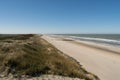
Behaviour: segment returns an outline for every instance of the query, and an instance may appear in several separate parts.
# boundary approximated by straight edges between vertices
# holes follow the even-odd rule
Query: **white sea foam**
[[[100,38],[96,38],[86,37],[82,37],[72,36],[68,36],[75,39],[77,39],[87,40],[94,41],[98,41],[102,42],[113,43],[120,44],[120,41],[118,40],[106,39]]]

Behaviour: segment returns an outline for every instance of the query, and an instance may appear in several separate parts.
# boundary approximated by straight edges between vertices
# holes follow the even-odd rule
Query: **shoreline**
[[[72,38],[68,36],[69,37],[63,36],[54,37],[56,36],[57,35],[53,36],[53,37],[57,38],[63,41],[69,41],[69,42],[78,44],[86,46],[93,48],[99,49],[110,52],[120,54],[120,47],[108,44],[104,43],[101,43],[97,42],[99,43],[91,41],[86,41],[85,39],[85,41]]]
[[[120,49],[118,48],[104,45],[100,45],[98,44],[85,41],[71,40],[68,39],[64,40],[62,40],[66,38],[62,38],[58,36],[59,37],[54,37],[43,35],[43,38],[53,45],[61,51],[66,54],[70,56],[71,57],[72,57],[82,64],[85,69],[90,72],[91,72],[96,75],[102,80],[119,80],[120,78],[119,79],[120,70],[119,72],[120,62],[120,57],[119,52],[120,54]]]

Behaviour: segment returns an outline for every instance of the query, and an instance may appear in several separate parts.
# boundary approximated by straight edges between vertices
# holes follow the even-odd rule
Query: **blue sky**
[[[120,33],[120,0],[0,0],[0,33]]]

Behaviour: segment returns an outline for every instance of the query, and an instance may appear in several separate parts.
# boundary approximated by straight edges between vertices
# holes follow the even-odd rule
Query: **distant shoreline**
[[[120,47],[120,34],[61,34],[57,35],[53,35],[56,36],[67,38],[71,38],[76,40],[87,41],[98,43],[108,45],[117,46],[115,47]]]

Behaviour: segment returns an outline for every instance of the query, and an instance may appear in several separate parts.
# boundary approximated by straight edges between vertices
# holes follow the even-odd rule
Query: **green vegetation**
[[[37,76],[44,74],[62,75],[63,76],[75,77],[82,78],[88,80],[93,80],[89,78],[91,77],[86,76],[91,73],[89,73],[85,70],[73,59],[65,55],[61,52],[58,50],[53,46],[46,41],[41,38],[40,36],[36,35],[28,34],[30,35],[0,35],[0,71],[2,75],[3,73],[7,76],[8,74],[19,75]]]

